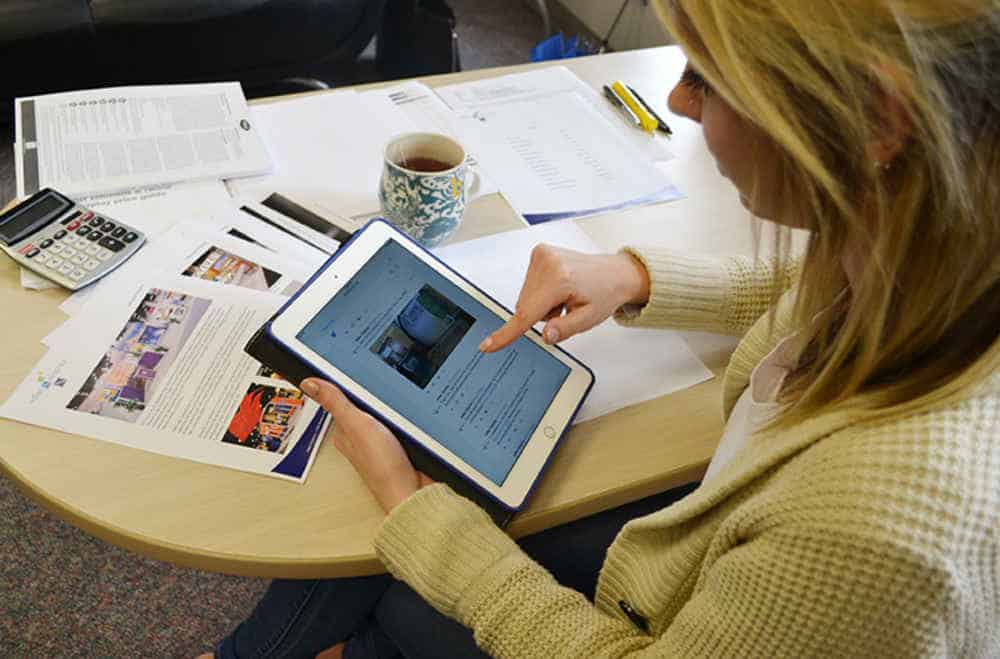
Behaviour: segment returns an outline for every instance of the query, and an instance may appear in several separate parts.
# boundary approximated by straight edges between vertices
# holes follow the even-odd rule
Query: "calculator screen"
[[[17,242],[24,237],[45,226],[52,220],[71,206],[69,201],[50,193],[41,196],[35,201],[18,207],[0,217],[0,240],[7,244],[11,244]]]

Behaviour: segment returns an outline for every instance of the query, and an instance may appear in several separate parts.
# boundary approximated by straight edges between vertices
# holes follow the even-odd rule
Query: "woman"
[[[291,656],[338,643],[328,654],[349,656],[474,656],[479,650],[500,657],[707,656],[1000,656],[1000,341],[1000,111],[1000,3],[989,0],[815,0],[663,0],[662,16],[689,56],[690,66],[670,97],[671,110],[701,123],[709,149],[753,215],[812,233],[801,262],[700,259],[667,251],[630,249],[613,256],[586,256],[549,248],[536,250],[513,320],[483,343],[482,350],[499,350],[542,318],[547,341],[561,341],[611,316],[628,325],[703,329],[744,335],[723,378],[726,431],[702,486],[675,504],[630,521],[612,541],[614,523],[581,521],[579,534],[604,561],[593,601],[553,579],[545,567],[571,573],[556,555],[570,548],[554,529],[540,566],[473,505],[415,473],[392,434],[325,382],[302,383],[336,418],[335,443],[360,473],[388,515],[376,538],[376,550],[393,577],[325,582],[276,582],[252,618],[220,646],[220,656],[247,650]]]

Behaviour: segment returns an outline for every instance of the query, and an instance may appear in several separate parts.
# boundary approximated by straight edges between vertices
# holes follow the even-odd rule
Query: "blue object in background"
[[[581,42],[579,36],[568,39],[560,32],[536,45],[532,50],[531,61],[536,62],[577,57],[590,54],[589,50]]]

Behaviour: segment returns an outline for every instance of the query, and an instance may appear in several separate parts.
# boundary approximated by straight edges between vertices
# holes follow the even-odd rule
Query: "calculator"
[[[145,235],[135,228],[92,211],[50,188],[45,188],[0,216],[0,247],[20,265],[71,290],[78,290],[99,279],[119,266],[140,248],[145,241]]]

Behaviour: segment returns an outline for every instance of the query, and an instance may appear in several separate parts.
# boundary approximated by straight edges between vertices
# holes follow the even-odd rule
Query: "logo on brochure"
[[[51,387],[61,388],[65,386],[66,382],[66,378],[58,378],[54,376],[58,373],[58,369],[50,376],[46,376],[43,372],[39,371],[36,379],[40,389],[48,389]]]
[[[37,389],[31,396],[31,403],[36,402],[44,393],[52,388],[63,388],[66,384],[68,380],[64,377],[58,377],[66,362],[61,362],[48,373],[41,371],[37,371],[36,376]]]

